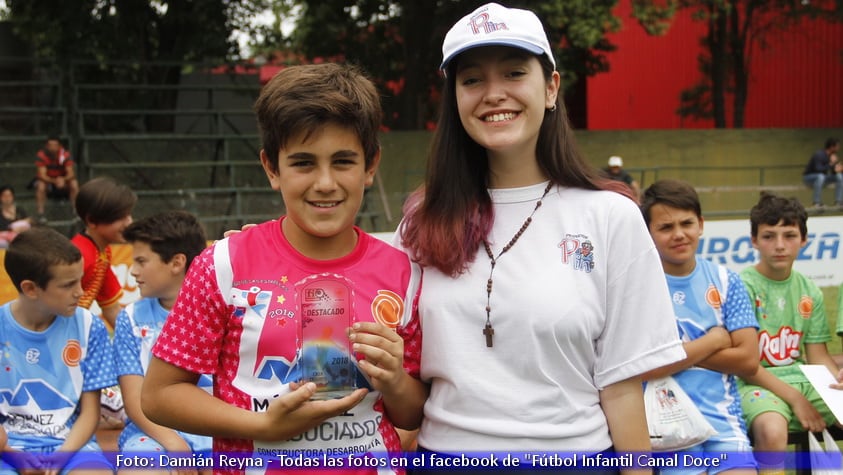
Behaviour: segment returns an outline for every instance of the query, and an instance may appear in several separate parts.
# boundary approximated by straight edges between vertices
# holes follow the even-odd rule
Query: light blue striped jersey
[[[0,307],[0,369],[0,410],[11,447],[28,451],[62,444],[78,416],[80,396],[83,392],[96,391],[116,384],[108,333],[102,321],[80,306],[71,317],[58,316],[46,330],[38,332],[24,328],[13,318],[10,302]]]
[[[163,327],[169,313],[159,302],[157,298],[144,298],[125,307],[118,316],[115,329],[114,344],[114,358],[117,376],[130,375],[145,376],[152,355],[151,351]],[[122,447],[126,440],[142,432],[130,419],[121,434],[118,444]],[[211,377],[207,375],[201,375],[196,385],[211,393],[213,382]]]
[[[730,332],[748,327],[757,328],[758,326],[748,294],[739,276],[734,272],[704,259],[698,259],[694,270],[690,275],[679,277],[666,275],[680,336],[683,342],[691,341],[701,337],[712,327],[723,326]],[[746,430],[743,420],[735,375],[721,373],[699,367],[692,367],[673,375],[718,433],[710,441],[721,440],[746,439]]]

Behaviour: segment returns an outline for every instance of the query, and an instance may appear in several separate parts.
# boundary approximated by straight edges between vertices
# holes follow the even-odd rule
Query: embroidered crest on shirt
[[[586,273],[591,273],[595,266],[595,258],[594,245],[586,235],[578,234],[567,234],[557,246],[562,250],[561,259],[563,264],[572,265],[575,270],[579,270]]]
[[[813,311],[813,299],[809,296],[803,295],[800,300],[798,306],[798,311],[800,315],[803,319],[809,319]]]
[[[372,314],[376,322],[389,327],[395,329],[398,325],[404,312],[404,301],[397,293],[387,290],[378,290],[377,294],[372,302],[371,307]]]
[[[761,319],[766,319],[768,318],[763,301],[762,296],[758,294],[755,298],[754,303],[755,308],[756,316],[760,316]]]
[[[81,346],[79,340],[72,339],[68,340],[62,352],[62,359],[65,365],[72,367],[78,366],[83,356]]]
[[[35,348],[29,348],[25,353],[25,360],[30,364],[38,364],[40,357],[40,351]]]
[[[133,336],[137,337],[143,340],[151,338],[156,335],[157,332],[153,332],[153,330],[147,325],[138,326],[132,327]],[[160,327],[158,330],[160,331]]]
[[[705,293],[705,299],[706,303],[714,309],[717,310],[721,309],[722,303],[722,296],[719,290],[712,284],[710,284]]]
[[[266,291],[256,286],[252,286],[248,289],[232,288],[231,293],[232,303],[236,308],[234,315],[238,317],[243,317],[250,314],[263,318],[265,317],[272,294],[270,291]]]

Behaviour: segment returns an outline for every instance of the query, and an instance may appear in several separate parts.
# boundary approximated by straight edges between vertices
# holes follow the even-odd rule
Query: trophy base
[[[357,389],[355,388],[344,388],[340,389],[318,390],[311,396],[310,400],[316,401],[321,400],[326,400],[337,399],[345,397],[349,395]]]

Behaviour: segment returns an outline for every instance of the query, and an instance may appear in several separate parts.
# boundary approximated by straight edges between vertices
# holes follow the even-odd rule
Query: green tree
[[[268,52],[282,46],[292,48],[306,58],[342,59],[360,64],[371,73],[383,91],[387,126],[397,129],[419,129],[435,121],[436,95],[440,82],[438,67],[441,60],[441,43],[449,27],[462,16],[486,2],[481,0],[279,0],[279,15],[298,11],[297,27],[287,39],[278,33],[267,35],[267,41],[254,44],[257,50]],[[558,66],[564,77],[566,96],[571,111],[580,111],[584,118],[585,77],[605,70],[609,67],[603,53],[615,49],[605,38],[605,33],[619,29],[620,21],[610,13],[617,0],[551,0],[547,1],[513,0],[507,6],[532,9],[543,20],[556,52]],[[578,122],[578,126],[585,126],[582,116]]]
[[[156,0],[152,1],[120,0],[7,0],[7,17],[18,37],[31,46],[37,60],[54,62],[65,76],[62,80],[67,85],[71,84],[67,75],[72,71],[74,83],[99,83],[151,85],[173,85],[179,83],[183,71],[182,62],[223,62],[240,54],[232,38],[232,32],[240,22],[245,23],[257,12],[267,7],[265,0],[231,2],[224,0]],[[154,92],[139,89],[98,99],[97,107],[106,108],[116,104],[126,108],[174,108],[178,97],[173,89]],[[147,130],[170,130],[173,118],[161,117],[147,121]],[[102,127],[120,128],[128,125],[116,120],[103,122]],[[71,99],[67,93],[68,108],[72,108]]]
[[[261,2],[229,2],[222,0],[169,1],[101,0],[77,0],[71,3],[61,0],[7,0],[9,20],[13,22],[16,33],[32,45],[37,56],[46,59],[136,60],[134,61],[224,59],[237,51],[230,38],[234,23],[230,19],[240,19],[262,7]]]
[[[745,108],[749,93],[750,67],[754,51],[758,48],[766,48],[770,35],[787,30],[803,19],[839,21],[843,18],[843,3],[839,0],[828,1],[792,0],[633,0],[633,14],[650,34],[661,35],[669,29],[671,19],[679,9],[688,9],[695,20],[706,22],[707,34],[700,40],[705,52],[697,58],[702,77],[699,83],[683,91],[680,96],[681,106],[677,112],[682,116],[713,120],[716,128],[728,127],[727,104],[731,98],[732,114],[731,121],[734,128],[743,128]]]

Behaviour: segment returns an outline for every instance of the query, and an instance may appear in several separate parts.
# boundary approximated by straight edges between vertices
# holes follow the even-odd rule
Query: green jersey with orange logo
[[[795,270],[791,274],[789,278],[781,281],[772,280],[762,275],[753,267],[748,267],[741,272],[741,277],[744,282],[754,304],[756,317],[759,324],[759,349],[761,364],[785,382],[796,382],[806,380],[797,365],[805,364],[805,344],[826,343],[832,339],[826,316],[823,294],[814,282]]]

